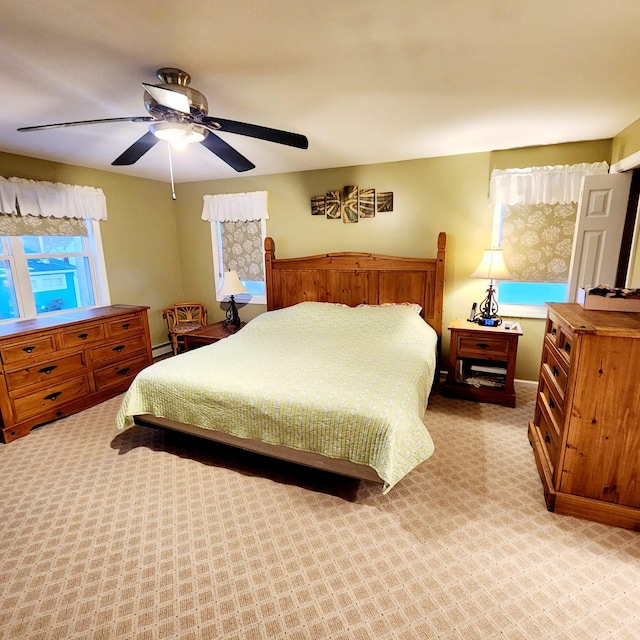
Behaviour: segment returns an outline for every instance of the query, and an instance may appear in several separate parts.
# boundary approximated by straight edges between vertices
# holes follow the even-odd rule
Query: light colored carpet
[[[120,433],[113,425],[120,398],[33,431],[29,436],[0,447],[0,535],[0,637],[4,639],[274,639],[498,638],[521,639],[630,639],[640,637],[640,533],[547,513],[526,429],[533,410],[535,387],[520,384],[517,409],[442,398],[436,392],[424,418],[436,442],[436,453],[384,497],[379,487],[275,461],[192,438],[134,428]]]

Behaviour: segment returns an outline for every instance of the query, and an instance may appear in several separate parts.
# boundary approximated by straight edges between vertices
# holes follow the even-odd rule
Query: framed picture
[[[325,215],[325,196],[315,196],[311,198],[311,215]]]
[[[371,218],[375,217],[376,211],[376,194],[375,189],[362,189],[359,193],[359,218]]]
[[[337,190],[327,192],[325,198],[325,207],[326,217],[329,219],[340,219],[342,216],[342,206],[341,191]]]
[[[345,223],[358,223],[358,188],[356,184],[351,186],[346,186],[343,188],[342,201],[342,218]]]
[[[377,212],[389,212],[393,211],[393,192],[382,192],[377,194]]]

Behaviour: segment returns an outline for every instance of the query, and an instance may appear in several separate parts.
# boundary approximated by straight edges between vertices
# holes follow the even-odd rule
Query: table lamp
[[[249,291],[241,282],[235,270],[231,270],[224,273],[223,284],[219,294],[225,296],[229,296],[230,306],[227,311],[225,320],[222,325],[226,328],[230,326],[235,328],[236,330],[240,328],[241,323],[235,303],[234,296]]]
[[[476,322],[484,326],[499,326],[502,321],[498,314],[498,304],[495,297],[494,280],[510,280],[513,279],[505,264],[502,249],[492,249],[484,251],[482,259],[478,267],[470,276],[474,278],[483,278],[489,280],[489,287],[487,291],[487,296],[481,303],[477,314],[472,313],[469,320]]]

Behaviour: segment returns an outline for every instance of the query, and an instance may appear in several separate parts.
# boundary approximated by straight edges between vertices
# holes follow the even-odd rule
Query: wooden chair
[[[167,308],[163,309],[163,317],[167,322],[170,339],[174,355],[184,350],[184,334],[191,331],[202,328],[207,325],[207,309],[202,303],[177,303]]]

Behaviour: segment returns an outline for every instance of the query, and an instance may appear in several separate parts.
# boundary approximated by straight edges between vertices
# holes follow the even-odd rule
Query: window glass
[[[12,275],[10,261],[8,260],[0,260],[0,320],[14,319],[20,317],[20,313],[16,297],[16,293],[14,285],[14,280]]]

